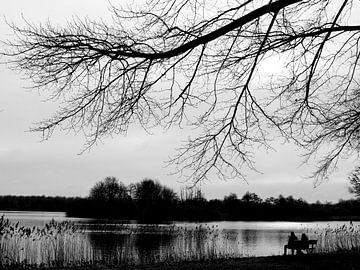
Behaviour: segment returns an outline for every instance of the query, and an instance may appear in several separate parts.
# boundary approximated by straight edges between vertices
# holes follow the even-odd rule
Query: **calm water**
[[[293,230],[298,236],[305,231],[312,238],[316,238],[315,231],[320,230],[329,226],[334,227],[341,225],[347,222],[251,222],[233,221],[197,223],[185,222],[175,222],[170,224],[152,225],[136,224],[136,222],[108,222],[103,220],[76,218],[68,218],[63,212],[34,212],[0,211],[0,217],[3,213],[9,220],[22,226],[43,226],[52,219],[59,221],[71,221],[82,226],[85,230],[86,240],[94,251],[102,255],[115,256],[126,251],[136,255],[138,259],[144,254],[151,254],[160,258],[164,258],[172,252],[176,253],[179,257],[198,252],[203,253],[209,252],[241,256],[265,256],[282,254],[284,245],[287,241],[289,233]],[[354,222],[357,226],[360,222]]]

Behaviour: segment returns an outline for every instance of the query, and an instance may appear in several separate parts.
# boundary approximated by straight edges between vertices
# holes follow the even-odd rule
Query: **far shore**
[[[64,270],[107,270],[128,269],[133,270],[137,269],[148,270],[173,270],[178,269],[185,270],[196,269],[194,270],[207,269],[213,270],[222,269],[260,270],[264,269],[289,270],[311,269],[322,270],[330,270],[341,269],[350,270],[360,269],[360,251],[355,252],[341,252],[326,254],[315,254],[288,256],[249,257],[245,258],[238,258],[220,259],[200,261],[190,261],[173,263],[158,263],[150,265],[138,265],[134,266],[120,265],[106,265],[98,263],[80,266],[58,267],[42,268],[44,267],[37,268],[17,266],[0,266],[0,269],[8,270],[13,269],[17,270],[28,269],[38,269],[53,270],[57,269]]]
[[[360,216],[330,216],[319,218],[308,217],[304,217],[282,218],[258,218],[250,219],[252,218],[234,219],[200,219],[188,220],[184,219],[172,220],[156,220],[152,219],[146,220],[127,219],[109,218],[104,217],[98,218],[90,216],[69,215],[63,211],[45,211],[37,209],[25,209],[21,210],[17,209],[0,209],[0,218],[2,213],[11,212],[27,212],[50,213],[64,213],[67,218],[93,219],[115,221],[144,223],[159,224],[165,223],[188,222],[194,223],[198,222],[202,223],[207,222],[221,222],[225,221],[232,222],[285,222],[321,222],[332,221],[345,222],[360,221]]]
[[[188,196],[178,195],[174,190],[150,179],[135,183],[124,189],[124,185],[111,177],[111,183],[118,186],[118,190],[125,189],[121,196],[106,199],[109,194],[103,194],[99,197],[91,194],[87,197],[57,197],[0,195],[0,202],[1,210],[16,211],[58,211],[64,213],[69,217],[121,220],[137,220],[146,223],[156,223],[176,221],[208,222],[213,221],[294,221],[299,222],[314,221],[360,221],[360,200],[351,199],[347,200],[340,200],[336,203],[322,202],[309,203],[300,198],[296,199],[291,196],[286,197],[280,194],[277,198],[271,197],[263,199],[254,193],[246,192],[240,199],[234,192],[221,199],[206,199],[200,190],[194,191]],[[148,186],[155,187],[157,191],[148,190],[143,195],[126,193],[134,186],[142,190]],[[170,195],[164,198],[161,192],[155,197],[145,194],[155,194],[161,190],[166,190]],[[94,187],[106,185],[108,178],[98,183]]]

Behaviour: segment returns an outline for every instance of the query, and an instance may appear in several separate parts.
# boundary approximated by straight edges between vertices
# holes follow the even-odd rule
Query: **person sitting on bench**
[[[285,256],[287,252],[286,251],[288,248],[292,250],[292,255],[294,255],[294,251],[296,248],[297,254],[301,254],[301,249],[299,245],[297,244],[299,241],[297,237],[294,232],[291,232],[288,240],[288,244],[284,246],[284,254]]]
[[[309,240],[306,234],[304,233],[302,233],[301,237],[301,241],[305,242]]]
[[[303,254],[302,250],[306,251],[307,254],[311,252],[311,253],[314,252],[316,244],[317,244],[317,240],[309,240],[308,236],[304,233],[301,236],[301,240],[298,240],[298,239],[294,233],[292,231],[289,237],[288,242],[289,243],[284,246],[284,255],[288,254],[287,253],[287,249],[291,249],[293,256],[295,249],[297,255]]]
[[[291,243],[291,245],[294,241],[298,240],[298,239],[294,232],[291,232],[289,238],[288,243]]]

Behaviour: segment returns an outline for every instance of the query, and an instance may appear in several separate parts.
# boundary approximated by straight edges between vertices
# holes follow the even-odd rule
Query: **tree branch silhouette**
[[[43,134],[44,139],[49,138],[58,127],[85,132],[87,137],[86,149],[104,137],[116,134],[125,134],[131,125],[139,125],[148,130],[160,126],[166,129],[176,125],[187,125],[196,128],[196,135],[189,139],[170,160],[176,172],[196,183],[216,174],[221,178],[245,178],[244,168],[256,169],[253,163],[253,150],[258,147],[271,148],[271,141],[278,136],[294,142],[306,151],[305,160],[318,156],[319,165],[314,173],[315,181],[323,181],[336,165],[339,158],[358,154],[360,118],[358,69],[360,28],[351,18],[351,12],[359,5],[353,1],[289,0],[210,1],[186,0],[151,0],[141,9],[124,9],[112,7],[113,23],[77,19],[62,27],[56,27],[48,23],[37,26],[26,21],[23,27],[10,24],[17,38],[7,41],[6,62],[30,79],[34,87],[49,91],[54,99],[61,99],[64,105],[52,116],[32,129]],[[283,70],[281,74],[266,75],[262,69],[264,61],[280,61]]]

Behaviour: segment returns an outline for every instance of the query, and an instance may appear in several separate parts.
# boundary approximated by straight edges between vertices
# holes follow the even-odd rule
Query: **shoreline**
[[[189,219],[165,220],[148,220],[126,219],[120,219],[108,217],[81,216],[79,215],[68,215],[68,213],[63,211],[54,211],[32,210],[8,210],[0,209],[0,218],[2,215],[2,213],[20,213],[27,212],[40,213],[38,214],[44,213],[48,214],[55,213],[60,213],[65,214],[64,218],[85,219],[90,219],[111,221],[115,222],[115,221],[132,223],[145,224],[167,224],[188,222],[191,223],[219,222],[326,222],[326,221],[330,222],[334,221],[343,222],[348,222],[353,221],[357,222],[360,221],[360,216],[329,216],[325,218],[321,218],[305,217],[284,218],[270,219],[272,218],[254,219],[247,218],[239,219],[230,219],[232,218],[224,219],[209,219],[193,220]]]
[[[332,270],[335,269],[360,269],[360,252],[347,252],[345,253],[323,254],[315,254],[288,256],[281,256],[252,257],[240,258],[218,259],[209,261],[191,262],[187,262],[175,264],[161,264],[150,266],[144,266],[129,268],[128,269],[159,270],[164,269],[171,270],[180,269],[184,270],[197,269],[211,269],[215,270],[220,269],[248,269],[246,270],[275,269],[279,270],[302,269]],[[91,270],[95,268],[89,268],[85,270]]]
[[[64,270],[113,270],[122,269],[137,270],[174,270],[178,269],[185,270],[196,269],[194,270],[207,269],[214,270],[223,269],[228,270],[232,269],[253,270],[271,269],[284,270],[296,270],[305,269],[328,270],[343,269],[347,270],[360,269],[360,251],[353,251],[351,252],[341,252],[321,254],[316,254],[279,256],[253,257],[218,259],[199,261],[190,261],[174,262],[168,263],[164,262],[146,265],[147,264],[137,265],[109,265],[98,263],[82,265],[59,267],[36,267],[16,265],[6,266],[0,266],[0,269],[8,270],[13,269],[17,270],[28,269],[34,269],[53,270],[57,269]]]

